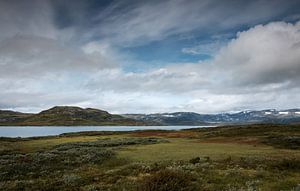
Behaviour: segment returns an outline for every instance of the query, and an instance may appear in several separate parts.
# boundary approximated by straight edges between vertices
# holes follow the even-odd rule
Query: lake
[[[198,128],[211,127],[213,126],[0,126],[0,137],[28,137],[41,136],[58,135],[64,133],[76,132],[89,131],[126,131],[147,130],[152,130],[156,129],[163,130],[177,130],[193,128]]]

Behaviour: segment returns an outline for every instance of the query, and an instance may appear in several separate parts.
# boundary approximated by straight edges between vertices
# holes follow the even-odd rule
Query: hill
[[[20,122],[25,120],[30,116],[33,114],[25,113],[18,112],[7,110],[0,110],[0,124],[3,123],[15,123]]]
[[[100,125],[144,125],[147,123],[133,119],[125,118],[119,115],[114,115],[102,110],[89,108],[84,109],[79,107],[63,106],[57,106],[43,111],[37,114],[27,114],[11,111],[0,111],[0,125],[19,125],[23,126],[27,125],[32,126],[77,126]]]

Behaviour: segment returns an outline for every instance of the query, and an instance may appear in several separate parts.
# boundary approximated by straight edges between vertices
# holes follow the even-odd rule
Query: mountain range
[[[106,111],[90,108],[82,109],[84,108],[69,106],[56,106],[54,107],[36,114],[30,113],[24,113],[7,110],[0,110],[0,125],[4,126],[17,125],[26,126],[24,125],[33,126],[68,126],[107,125],[122,125],[126,126],[135,125],[207,125],[230,124],[243,124],[264,123],[283,124],[300,123],[300,109],[279,110],[271,109],[267,110],[251,111],[250,110],[233,113],[207,114],[202,114],[191,112],[158,113],[154,114],[125,114],[121,115],[111,114]]]
[[[182,112],[168,113],[146,114],[126,114],[122,116],[130,118],[137,120],[145,121],[154,122],[164,125],[198,125],[221,124],[237,124],[270,123],[285,124],[296,123],[300,123],[300,109],[278,110],[273,109],[269,109],[269,110],[249,111],[250,110],[233,113],[208,114],[202,114],[191,112]]]

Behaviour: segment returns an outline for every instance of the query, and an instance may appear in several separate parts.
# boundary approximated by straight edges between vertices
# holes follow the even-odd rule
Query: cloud
[[[140,112],[193,111],[206,113],[233,110],[266,108],[273,107],[283,108],[290,107],[295,107],[300,94],[299,81],[300,40],[299,23],[274,22],[264,25],[259,25],[237,34],[236,38],[220,49],[211,60],[195,63],[183,63],[171,64],[163,68],[153,69],[142,72],[129,72],[122,70],[119,66],[110,67],[100,60],[94,58],[103,55],[107,55],[111,50],[108,45],[95,42],[84,45],[79,52],[70,50],[66,48],[60,49],[55,41],[42,38],[18,37],[8,40],[6,44],[1,47],[0,62],[2,66],[0,83],[2,102],[2,107],[11,108],[23,108],[25,104],[33,108],[46,108],[53,105],[66,104],[100,108],[119,113]],[[44,74],[37,81],[34,76],[40,72]],[[26,46],[26,51],[22,53]]]
[[[223,41],[215,41],[207,43],[202,43],[196,46],[192,47],[188,47],[182,48],[182,52],[186,54],[197,55],[205,55],[214,56],[220,49],[220,48],[225,46],[226,45],[226,41],[225,40]]]
[[[298,46],[300,41],[300,23],[293,24],[284,22],[274,22],[266,25],[258,25],[246,31],[237,34],[237,38],[231,41],[228,45],[221,49],[212,62],[215,66],[219,68],[220,73],[225,73],[226,80],[232,84],[249,85],[279,84],[288,82],[293,83],[299,83],[300,63],[300,46]]]
[[[156,91],[177,93],[202,89],[217,93],[243,93],[282,90],[286,88],[299,83],[300,63],[300,48],[299,44],[300,40],[300,23],[273,22],[265,25],[258,25],[248,30],[237,33],[237,36],[217,51],[211,60],[197,63],[183,63],[171,64],[166,67],[138,73],[125,73],[121,70],[112,70],[101,71],[92,78],[87,85],[94,88],[108,89],[112,86],[117,91]]]
[[[19,78],[26,77],[40,76],[49,73],[61,73],[68,72],[71,68],[71,72],[82,71],[90,72],[101,69],[114,67],[116,66],[113,60],[101,53],[101,47],[98,48],[98,52],[85,52],[79,49],[71,48],[63,45],[56,40],[35,36],[24,36],[19,35],[3,40],[0,44],[0,63],[1,69],[0,73],[2,78],[6,76],[10,76]]]
[[[60,34],[52,22],[52,18],[53,14],[51,6],[47,0],[30,0],[26,1],[10,0],[2,0],[0,3],[0,24],[1,28],[0,37],[0,41],[4,39],[12,37],[18,34],[29,35],[33,35],[45,37],[50,38],[57,38]]]
[[[112,90],[119,93],[126,92],[158,92],[179,93],[183,91],[190,91],[201,86],[207,86],[209,82],[203,77],[198,73],[190,71],[188,72],[184,72],[176,67],[174,68],[170,67],[166,68],[155,69],[151,71],[143,72],[139,73],[129,72],[125,72],[119,69],[111,70],[104,70],[100,71],[92,76],[87,82],[86,87],[90,89],[101,91],[105,91]]]
[[[198,1],[194,0],[140,1],[114,1],[103,6],[98,7],[89,1],[77,1],[69,5],[63,1],[30,0],[25,2],[17,1],[0,1],[0,108],[28,111],[37,111],[56,105],[76,105],[86,107],[96,107],[119,113],[144,113],[178,111],[215,112],[246,109],[257,109],[271,107],[283,108],[298,107],[300,74],[300,23],[272,22],[268,24],[257,24],[295,14],[293,8],[299,6],[299,1],[285,1],[281,0],[269,1],[230,1],[222,2],[214,0]],[[182,52],[188,54],[210,54],[212,59],[191,63],[170,63],[164,67],[155,67],[151,64],[143,71],[133,72],[123,66],[130,62],[129,53],[120,48],[141,45],[171,37],[195,35],[200,38],[207,35],[215,41],[202,44],[197,43],[183,46]],[[220,34],[235,32],[241,28],[245,31],[240,32],[231,40],[224,42]],[[66,19],[61,21],[61,16]]]
[[[122,46],[136,46],[150,42],[163,39],[170,36],[175,35],[194,32],[195,30],[198,34],[216,33],[242,26],[247,26],[268,21],[270,18],[282,15],[287,15],[286,11],[291,11],[293,7],[300,4],[296,1],[287,2],[282,0],[268,1],[230,1],[222,2],[215,0],[203,0],[205,1],[190,0],[186,1],[182,0],[168,0],[166,1],[132,2],[128,3],[127,1],[113,3],[94,17],[94,22],[98,24],[88,29],[84,34],[89,38],[96,37],[101,38],[115,45]]]
[[[209,112],[248,109],[268,108],[277,107],[281,108],[294,107],[300,107],[295,104],[300,91],[299,85],[300,51],[299,46],[300,36],[299,23],[274,22],[264,25],[259,25],[237,34],[236,38],[220,49],[211,60],[198,63],[188,63],[174,64],[163,68],[150,71],[143,73],[124,73],[120,70],[107,74],[100,73],[88,82],[87,88],[97,89],[98,86],[100,91],[114,90],[115,93],[120,92],[126,92],[129,97],[130,93],[139,92],[143,95],[147,95],[147,92],[158,94],[163,100],[167,95],[177,99],[176,105],[169,103],[169,110],[175,110]],[[152,108],[152,111],[157,111],[157,108]],[[140,100],[144,97],[140,95]]]

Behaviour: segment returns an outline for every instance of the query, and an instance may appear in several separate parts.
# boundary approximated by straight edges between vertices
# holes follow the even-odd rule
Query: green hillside
[[[56,106],[54,107],[43,111],[37,114],[27,114],[10,111],[1,111],[0,120],[0,125],[19,125],[23,126],[27,125],[34,126],[74,126],[97,125],[145,125],[145,123],[137,120],[125,118],[119,115],[114,115],[102,110],[89,108],[84,109],[79,107],[63,106]]]

